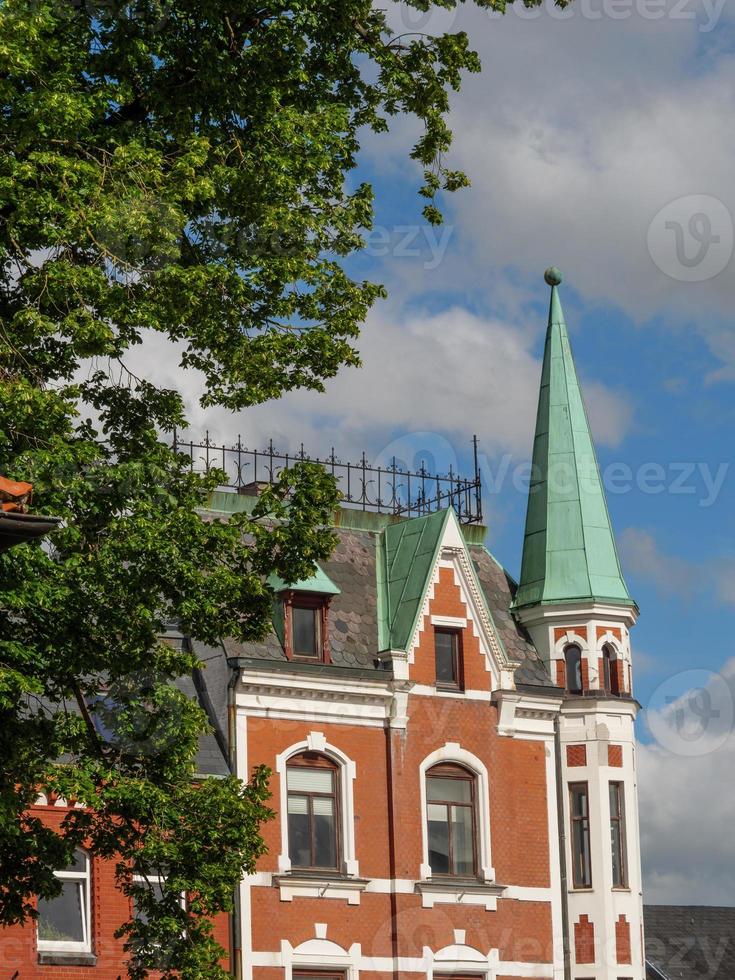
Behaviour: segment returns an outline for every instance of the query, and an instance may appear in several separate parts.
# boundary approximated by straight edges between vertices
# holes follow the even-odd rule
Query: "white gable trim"
[[[455,584],[459,587],[467,612],[467,626],[471,626],[474,636],[478,638],[485,660],[486,671],[492,675],[492,689],[513,689],[515,685],[513,675],[518,663],[510,660],[502,646],[482,595],[456,515],[451,510],[422,605],[408,648],[408,664],[414,664],[415,650],[428,617],[434,625],[444,625],[441,620],[449,620],[455,617],[430,616],[430,607],[435,595],[435,588],[442,568],[452,568]]]

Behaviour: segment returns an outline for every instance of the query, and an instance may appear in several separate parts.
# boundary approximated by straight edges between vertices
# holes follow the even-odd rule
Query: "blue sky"
[[[735,397],[735,261],[733,254],[735,127],[735,22],[721,0],[577,0],[563,20],[548,7],[529,17],[516,8],[500,19],[470,6],[423,16],[396,3],[390,10],[396,30],[467,30],[483,61],[483,74],[470,77],[452,105],[455,146],[449,164],[467,170],[473,186],[441,201],[447,221],[441,230],[426,227],[416,192],[421,176],[407,156],[419,132],[414,122],[398,119],[390,135],[367,138],[356,180],[372,180],[377,194],[376,229],[352,269],[386,284],[391,296],[372,311],[361,338],[364,368],[343,373],[323,395],[297,394],[236,418],[190,405],[193,432],[207,427],[224,441],[239,433],[251,447],[273,438],[284,448],[303,442],[316,455],[335,447],[343,456],[433,458],[469,471],[469,439],[479,435],[485,473],[507,475],[485,498],[489,547],[514,575],[519,569],[526,498],[513,479],[530,454],[548,300],[542,272],[553,263],[565,273],[562,297],[603,472],[630,467],[629,490],[608,495],[626,578],[643,614],[633,637],[637,695],[645,710],[640,727],[640,787],[647,902],[731,903],[735,857],[718,843],[735,819],[732,628],[735,617]],[[678,737],[670,722],[677,707],[693,726],[691,739]],[[697,738],[703,696],[713,706]],[[652,737],[645,720],[649,709],[658,735]]]

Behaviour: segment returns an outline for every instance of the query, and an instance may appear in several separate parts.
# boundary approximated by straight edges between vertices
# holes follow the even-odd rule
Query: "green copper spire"
[[[516,607],[547,603],[594,599],[628,605],[634,605],[622,576],[586,412],[577,376],[558,290],[563,278],[557,268],[550,268],[545,275],[546,282],[552,287],[548,328],[546,338],[533,453],[533,465],[527,512],[520,585],[515,600]]]

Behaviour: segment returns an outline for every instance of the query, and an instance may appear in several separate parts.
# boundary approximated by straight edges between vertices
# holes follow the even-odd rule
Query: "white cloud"
[[[653,535],[644,529],[630,527],[625,529],[619,537],[618,543],[622,561],[626,570],[650,582],[663,596],[691,598],[702,586],[700,570],[695,563],[662,553]]]
[[[667,692],[676,690],[677,677],[665,682],[654,697],[645,719],[658,733],[659,741],[638,746],[639,799],[644,870],[644,901],[651,904],[732,904],[732,882],[735,877],[735,855],[729,833],[735,822],[735,781],[731,778],[735,765],[735,737],[733,727],[735,696],[735,659],[726,663],[718,675],[702,671],[694,672],[694,685],[667,705]]]
[[[147,334],[144,343],[127,357],[128,366],[155,383],[178,387],[186,399],[191,431],[198,436],[208,429],[214,438],[224,442],[240,434],[245,444],[257,448],[272,438],[279,447],[293,449],[302,442],[314,454],[326,454],[333,444],[338,452],[355,455],[363,448],[375,457],[403,433],[426,433],[429,442],[438,435],[450,441],[457,458],[467,454],[472,433],[477,433],[483,453],[509,452],[523,459],[531,453],[541,364],[532,350],[542,325],[527,326],[498,319],[479,317],[459,307],[436,314],[403,316],[393,308],[381,307],[370,315],[358,343],[364,365],[359,369],[346,369],[328,383],[326,393],[295,392],[237,415],[220,409],[203,410],[198,404],[202,379],[194,372],[184,372],[178,367],[181,349],[158,335]],[[632,411],[628,398],[596,381],[585,386],[593,429],[599,442],[614,446],[624,438],[632,422]]]
[[[531,19],[521,15],[520,0],[503,20],[467,4],[461,7],[448,26],[466,29],[483,62],[483,74],[468,77],[454,103],[451,123],[456,137],[451,162],[467,170],[473,187],[450,198],[448,219],[457,223],[465,247],[449,251],[440,278],[454,289],[479,289],[489,268],[501,269],[538,289],[540,274],[551,261],[561,266],[569,283],[591,304],[613,303],[641,322],[662,315],[672,330],[694,323],[723,367],[711,373],[709,381],[735,379],[735,343],[729,321],[735,295],[733,259],[718,276],[701,283],[681,283],[658,269],[648,252],[648,226],[668,203],[697,194],[717,198],[735,217],[735,187],[731,179],[735,131],[729,123],[735,108],[735,58],[728,43],[731,28],[726,14],[721,15],[721,34],[702,32],[716,8],[703,2],[687,4],[688,20],[673,14],[683,6],[670,0],[665,18],[652,21],[635,12],[647,8],[631,1],[622,20],[593,15],[612,6],[601,0],[575,2],[568,20],[560,21],[545,13]],[[676,232],[662,224],[659,233],[669,254],[669,272],[677,273]],[[700,246],[689,234],[686,206],[678,217],[683,227],[689,260]],[[726,261],[731,251],[727,228],[712,227],[723,239],[709,254],[723,248]],[[404,153],[410,139],[395,138],[388,144],[392,153]],[[433,32],[448,27],[443,13],[425,26]],[[436,288],[436,276],[423,276],[425,288]],[[375,164],[387,159],[384,144]],[[386,166],[396,166],[390,154]]]
[[[619,537],[618,544],[623,564],[627,571],[644,579],[654,586],[661,595],[668,598],[682,598],[691,600],[704,593],[712,593],[724,604],[735,605],[735,559],[729,556],[701,561],[689,560],[663,552],[652,534],[646,529],[627,527]]]

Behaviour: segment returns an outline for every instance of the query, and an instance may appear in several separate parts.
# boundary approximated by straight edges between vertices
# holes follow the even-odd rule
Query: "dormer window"
[[[340,593],[340,589],[317,564],[313,576],[295,583],[287,583],[273,575],[267,580],[276,597],[273,622],[274,628],[283,646],[286,657],[290,660],[319,663],[330,663],[330,649],[328,625],[328,611],[331,600]]]
[[[317,662],[329,662],[328,630],[327,626],[328,596],[294,592],[284,593],[285,651],[289,659]]]
[[[297,657],[314,658],[320,658],[321,637],[320,622],[320,609],[312,604],[302,604],[297,597],[291,606],[292,626],[292,645],[293,655]]]

